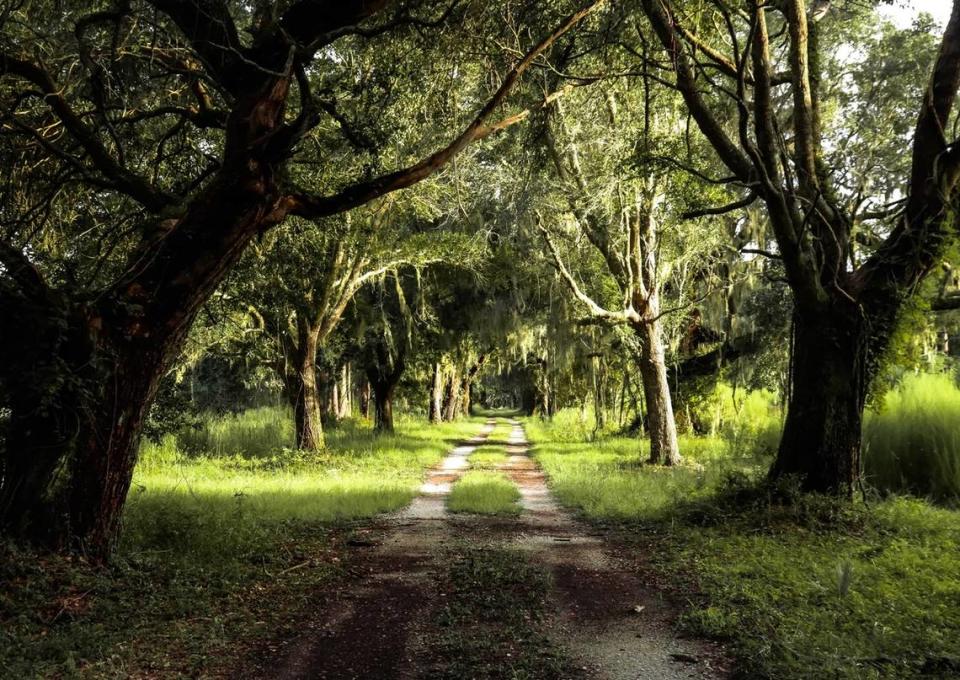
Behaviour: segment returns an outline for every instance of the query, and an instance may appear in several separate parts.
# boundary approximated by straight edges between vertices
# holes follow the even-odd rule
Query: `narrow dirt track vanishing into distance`
[[[405,510],[371,525],[359,547],[353,576],[328,593],[298,639],[291,641],[277,659],[266,661],[260,671],[263,679],[431,678],[436,667],[435,651],[430,648],[430,629],[447,594],[441,590],[453,546],[468,544],[510,549],[529,556],[530,563],[550,572],[546,619],[541,626],[550,642],[557,645],[577,670],[576,676],[611,680],[708,679],[725,677],[723,653],[711,643],[678,637],[672,624],[673,611],[659,592],[644,585],[629,565],[618,560],[600,536],[573,518],[553,501],[542,471],[528,454],[529,447],[521,424],[511,420],[506,463],[496,466],[520,488],[522,512],[517,519],[447,513],[445,500],[453,483],[469,468],[469,456],[496,428],[492,418],[475,437],[456,446],[436,469],[431,470],[419,496]]]

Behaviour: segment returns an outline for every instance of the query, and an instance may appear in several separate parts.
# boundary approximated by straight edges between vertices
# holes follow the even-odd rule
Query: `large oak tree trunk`
[[[650,441],[650,463],[655,464],[674,465],[681,462],[676,428],[669,385],[659,320],[631,324],[640,341],[640,350],[638,359],[647,411],[647,422]]]
[[[77,548],[97,559],[110,554],[119,528],[121,513],[136,461],[143,421],[163,371],[163,345],[136,351],[128,341],[114,348],[98,332],[98,323],[75,317],[52,365],[58,370],[36,391],[13,395],[0,492],[0,525],[6,534],[55,549]],[[62,381],[66,383],[55,393],[54,388]],[[31,374],[34,380],[45,372]],[[38,401],[33,396],[47,394]]]
[[[798,312],[794,318],[791,390],[784,430],[777,458],[770,472],[773,479],[796,474],[806,490],[851,496],[860,476],[861,429],[866,390],[871,374],[868,361],[868,343],[857,312],[851,303],[844,312],[804,316]]]
[[[34,389],[14,398],[0,488],[0,531],[17,538],[56,549],[79,549],[96,561],[106,560],[114,547],[137,456],[144,420],[155,396],[157,385],[179,350],[200,307],[238,259],[244,246],[267,222],[262,210],[263,196],[221,179],[202,192],[179,221],[161,223],[160,245],[148,259],[139,249],[131,255],[131,262],[148,261],[144,266],[131,268],[138,278],[119,280],[109,295],[102,295],[95,304],[68,303],[55,291],[28,311],[33,324],[50,342],[7,334],[3,339],[4,349],[16,345],[24,358],[33,354],[32,370],[24,373],[34,384]],[[145,239],[142,252],[152,252],[149,239]]]

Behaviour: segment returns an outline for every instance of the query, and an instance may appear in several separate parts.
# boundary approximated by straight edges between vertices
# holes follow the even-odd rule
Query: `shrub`
[[[900,386],[887,393],[878,411],[867,413],[864,429],[864,464],[867,481],[883,491],[902,492],[929,497],[938,501],[956,502],[960,497],[960,390],[948,375],[921,374],[907,377]]]

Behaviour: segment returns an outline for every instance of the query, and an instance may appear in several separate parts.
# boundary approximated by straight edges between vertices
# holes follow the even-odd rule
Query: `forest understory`
[[[796,489],[758,486],[763,460],[730,456],[722,438],[684,441],[689,461],[672,470],[646,466],[632,438],[577,442],[579,417],[571,413],[552,424],[526,419],[533,457],[547,473],[552,496],[581,519],[567,519],[542,488],[536,469],[504,417],[478,442],[486,417],[438,426],[403,420],[394,436],[378,437],[357,422],[330,431],[330,451],[323,460],[281,464],[270,456],[188,457],[181,452],[147,451],[125,522],[125,541],[109,569],[76,558],[6,549],[3,562],[4,677],[389,677],[666,678],[949,677],[957,673],[958,589],[941,577],[960,568],[958,513],[909,499],[878,500],[849,506],[825,497],[789,502]],[[258,431],[262,446],[293,424],[278,412],[250,414],[245,436]],[[301,495],[289,493],[307,474],[312,488]]]
[[[845,679],[960,677],[960,0],[0,0],[0,678],[134,678]]]

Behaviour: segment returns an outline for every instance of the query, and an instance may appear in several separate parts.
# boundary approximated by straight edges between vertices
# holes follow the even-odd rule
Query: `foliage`
[[[909,493],[955,504],[960,501],[960,390],[951,375],[918,374],[906,377],[901,385],[889,391],[877,409],[867,413],[864,430],[864,467],[867,482],[886,492]]]
[[[700,430],[709,436],[720,436],[726,441],[734,453],[772,455],[776,453],[782,428],[782,411],[775,394],[765,389],[750,390],[733,386],[726,382],[718,381],[709,392],[699,394],[687,400],[691,417],[700,426]]]

